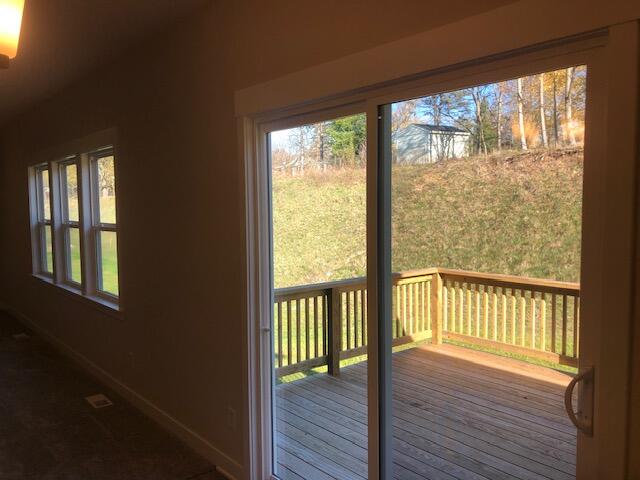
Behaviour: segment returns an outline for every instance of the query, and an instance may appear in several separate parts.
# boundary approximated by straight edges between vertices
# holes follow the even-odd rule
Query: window
[[[110,305],[117,305],[120,293],[118,267],[115,162],[114,150],[111,146],[83,153],[75,154],[30,169],[30,190],[32,206],[33,252],[34,274],[74,292]]]
[[[35,267],[36,272],[44,275],[51,276],[53,272],[53,255],[52,232],[50,192],[49,169],[45,166],[41,166],[35,169],[35,206],[37,247]]]
[[[92,169],[92,196],[95,207],[94,212],[93,226],[96,238],[97,268],[97,287],[99,291],[111,295],[118,296],[117,237],[117,230],[114,155],[109,151],[94,154],[91,159]]]
[[[68,282],[79,285],[82,283],[81,268],[80,234],[79,217],[78,184],[78,160],[74,157],[70,162],[60,164],[60,171],[62,207],[61,211],[62,215],[62,225],[64,244],[64,254],[65,258],[64,269],[64,279]]]

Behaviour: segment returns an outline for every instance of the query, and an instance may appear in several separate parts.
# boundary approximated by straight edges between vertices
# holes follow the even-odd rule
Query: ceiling
[[[36,102],[54,93],[78,77],[112,58],[129,45],[176,21],[179,17],[211,0],[26,0],[18,54],[8,70],[0,70],[0,124]]]

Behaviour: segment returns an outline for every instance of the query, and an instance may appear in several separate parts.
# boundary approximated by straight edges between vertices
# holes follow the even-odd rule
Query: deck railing
[[[435,343],[441,343],[444,338],[522,354],[568,365],[577,365],[579,322],[579,284],[438,268],[400,272],[393,275],[393,345],[397,346],[429,338]],[[275,292],[274,317],[274,343],[276,371],[281,376],[326,365],[330,374],[338,375],[341,360],[367,354],[367,294],[365,277],[348,280],[280,289]]]

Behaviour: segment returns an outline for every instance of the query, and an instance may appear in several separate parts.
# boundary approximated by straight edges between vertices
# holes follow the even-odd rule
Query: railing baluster
[[[362,326],[361,330],[362,334],[362,341],[363,345],[368,345],[367,334],[367,291],[365,288],[362,292],[361,301],[362,299],[362,309],[361,307],[362,315]]]
[[[400,337],[401,311],[401,288],[400,284],[395,286],[396,294],[396,310],[395,333],[395,338]]]
[[[483,330],[483,338],[488,339],[489,311],[489,304],[488,285],[484,284],[483,287],[483,315],[484,319]]]
[[[448,281],[444,279],[443,284],[443,326],[444,326],[443,330],[445,331],[449,331],[448,320]]]
[[[517,342],[516,334],[517,330],[517,316],[516,307],[517,305],[516,290],[512,288],[511,291],[511,337],[512,343],[514,346]]]
[[[433,293],[432,288],[434,288],[435,276],[434,274],[426,284],[426,320],[422,327],[426,330],[433,330],[433,325],[434,319],[432,313],[432,301]]]
[[[471,287],[472,286],[467,283],[467,335],[471,335]]]
[[[551,344],[553,353],[557,353],[557,298],[556,293],[552,294],[551,317]]]
[[[464,333],[464,324],[463,326],[464,318],[464,283],[460,281],[459,286],[459,315],[458,324],[459,328],[458,333]]]
[[[507,343],[507,305],[506,288],[502,286],[501,291],[501,299],[502,313],[501,317],[502,323],[501,325],[502,329],[502,334],[501,338],[503,343]]]
[[[541,304],[540,309],[541,313],[540,336],[540,344],[541,342],[540,348],[542,351],[546,351],[546,308],[547,310],[546,303],[546,293],[541,293]]]
[[[520,343],[521,346],[525,346],[526,328],[526,296],[524,290],[520,290],[521,297],[521,315],[520,336],[521,334]]]
[[[408,284],[405,286],[407,298],[406,300],[407,312],[407,329],[404,334],[407,335],[411,335],[413,332],[414,321],[413,314],[414,299],[413,296],[413,284]]]
[[[480,314],[481,310],[480,297],[480,287],[479,283],[474,285],[475,295],[475,336],[480,338]]]
[[[358,307],[360,306],[360,302],[358,300],[358,290],[354,290],[353,293],[353,347],[356,348],[358,347],[358,327],[360,320],[358,317]]]
[[[457,295],[457,282],[453,282],[452,287],[451,298],[452,296],[451,309],[451,318],[452,328],[453,332],[456,332],[456,327],[457,317],[456,313]]]
[[[531,332],[531,336],[530,345],[533,350],[536,346],[536,300],[535,291],[532,290],[530,293],[531,295],[531,326],[530,324]]]
[[[414,334],[420,331],[420,283],[416,283],[413,287],[413,309],[414,313],[413,332]]]
[[[278,353],[278,367],[283,367],[283,361],[282,338],[282,302],[277,302],[277,312],[278,310],[277,319],[277,325],[278,333],[277,337]]]
[[[425,326],[427,323],[427,302],[429,297],[427,297],[427,282],[420,282],[420,306],[422,307],[420,310],[420,331],[423,332],[426,330]]]
[[[300,298],[296,302],[296,332],[295,336],[296,340],[296,358],[297,362],[301,361],[301,317]]]
[[[346,302],[345,322],[346,326],[346,346],[345,350],[349,350],[351,347],[351,311],[350,307],[351,305],[350,298],[351,294],[350,290],[345,292]]]
[[[308,298],[304,300],[305,306],[305,347],[306,359],[310,359],[310,329],[311,331],[310,324],[310,299]]]
[[[566,357],[567,351],[567,322],[568,324],[567,317],[568,317],[567,312],[567,296],[566,294],[561,298],[563,299],[562,322],[562,355]]]
[[[578,335],[579,316],[580,300],[578,296],[574,296],[574,304],[573,327],[573,349],[572,351],[574,359],[578,357],[579,338]]]
[[[329,311],[331,307],[330,300],[330,292],[324,294],[322,298],[322,328],[323,334],[322,338],[323,342],[322,351],[323,351],[323,355],[327,356],[329,352],[329,335],[328,331],[329,315]]]
[[[287,301],[287,365],[293,364],[292,357],[292,312],[291,301]]]
[[[314,357],[318,357],[319,345],[319,333],[318,310],[318,297],[314,295],[313,302],[313,306],[314,316],[313,314],[314,322],[313,321],[314,328]]]
[[[491,288],[491,293],[493,297],[493,332],[491,332],[491,336],[492,336],[494,341],[498,340],[498,294],[496,291],[496,287]]]

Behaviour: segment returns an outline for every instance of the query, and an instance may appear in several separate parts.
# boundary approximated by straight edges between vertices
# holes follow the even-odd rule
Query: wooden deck
[[[433,346],[428,345],[397,353],[393,355],[394,439],[394,478],[415,480],[428,479],[555,479],[562,480],[575,478],[576,432],[563,410],[563,392],[571,377],[558,372],[513,360],[449,345]],[[367,478],[366,363],[342,368],[340,379],[322,374],[278,386],[276,391],[278,476],[283,479],[324,479],[359,480]]]

